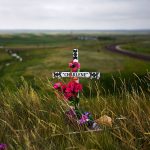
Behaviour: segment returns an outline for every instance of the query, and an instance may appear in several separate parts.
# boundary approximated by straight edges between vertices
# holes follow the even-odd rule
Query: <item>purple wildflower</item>
[[[79,119],[79,123],[82,124],[86,123],[88,120],[89,122],[88,115],[82,114],[81,118]]]
[[[4,150],[8,147],[7,146],[6,144],[0,144],[0,150]]]

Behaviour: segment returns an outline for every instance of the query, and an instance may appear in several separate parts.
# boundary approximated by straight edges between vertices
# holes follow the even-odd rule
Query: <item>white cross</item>
[[[53,78],[61,78],[65,77],[74,78],[79,84],[79,78],[89,78],[93,79],[94,78],[99,79],[100,77],[100,72],[80,72],[80,69],[78,69],[77,72],[55,72],[51,75],[53,75]],[[79,61],[78,58],[78,49],[73,49],[73,62],[77,62]],[[92,126],[92,127],[94,130],[98,130],[99,128],[99,127],[95,121]],[[70,106],[72,110],[73,107],[74,109],[77,108],[79,109],[79,102],[74,106]],[[79,91],[77,97],[79,100]]]
[[[100,72],[55,72],[52,74],[53,78],[57,78],[72,77],[77,77],[78,78],[78,82],[79,82],[79,78],[89,78],[94,79],[92,78],[99,79],[100,77]],[[78,49],[73,49],[73,62],[78,62]]]

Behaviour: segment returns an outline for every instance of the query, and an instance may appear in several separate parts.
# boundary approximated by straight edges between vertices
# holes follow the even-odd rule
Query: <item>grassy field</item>
[[[133,43],[125,44],[121,46],[123,49],[130,50],[137,53],[141,53],[150,55],[150,41],[148,40],[146,41],[140,41],[137,43]]]
[[[0,35],[0,121],[0,143],[6,143],[9,149],[26,150],[47,150],[79,149],[83,150],[90,149],[104,149],[108,150],[125,149],[141,149],[146,150],[150,148],[150,92],[150,62],[143,61],[125,56],[106,51],[105,47],[110,44],[129,43],[136,43],[136,44],[129,44],[142,53],[148,52],[147,43],[150,39],[150,35],[97,35],[99,40],[80,40],[77,35],[63,35],[59,34],[55,35],[43,34],[9,34],[7,35]],[[63,101],[58,99],[52,86],[58,79],[51,78],[51,73],[55,71],[69,71],[68,64],[72,59],[72,48],[79,48],[79,58],[81,65],[81,71],[101,71],[101,79],[98,81],[87,79],[81,79],[80,81],[83,85],[83,94],[81,94],[81,102],[80,106],[83,110],[91,112],[96,119],[105,114],[113,118],[113,128],[102,126],[103,131],[99,132],[93,132],[86,133],[81,130],[75,130],[71,125],[66,123],[64,115],[64,111],[66,111],[67,107]],[[18,61],[4,50],[9,49],[23,58],[22,62]],[[91,36],[89,35],[81,35],[84,36]],[[120,117],[125,118],[120,120]],[[141,45],[137,43],[143,43]],[[67,79],[63,81],[69,81]],[[72,133],[73,131],[78,133]]]

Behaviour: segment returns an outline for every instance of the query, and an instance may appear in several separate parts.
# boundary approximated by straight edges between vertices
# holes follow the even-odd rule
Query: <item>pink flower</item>
[[[70,69],[71,68],[73,67],[73,63],[71,61],[69,64]]]
[[[73,62],[73,61],[69,63],[69,67],[71,68],[73,72],[77,72],[80,67],[80,63],[76,62]]]
[[[60,82],[56,83],[55,83],[53,87],[56,89],[62,88],[61,87],[62,83]]]

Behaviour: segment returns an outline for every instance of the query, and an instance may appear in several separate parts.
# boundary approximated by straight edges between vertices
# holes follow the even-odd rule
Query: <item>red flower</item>
[[[65,92],[67,93],[64,93],[64,97],[68,100],[70,100],[73,96],[73,94],[69,92]]]
[[[63,92],[65,92],[66,88],[67,88],[65,84],[63,86],[62,84],[62,88],[61,86]]]
[[[82,85],[78,83],[77,82],[74,90],[77,94],[79,91],[82,91]]]
[[[82,90],[82,85],[81,84],[74,81],[72,81],[68,83],[67,88],[70,88],[68,90],[74,93],[77,93]]]
[[[69,87],[72,92],[74,89],[74,82],[72,81],[70,82],[69,82],[67,86],[68,86],[68,89]]]
[[[76,81],[73,81],[69,82],[66,86],[66,88],[64,92],[65,97],[69,99],[74,98],[76,98],[79,91],[80,92],[82,89],[82,85],[78,83],[74,82]]]
[[[62,93],[64,94],[64,96],[67,100],[71,100],[72,98],[76,98],[78,94],[78,91],[79,93],[82,89],[82,85],[74,81],[69,82],[68,84],[64,84],[63,86],[63,84],[59,82],[59,83],[54,84],[54,88],[58,90]]]
[[[71,88],[67,87],[65,91],[67,93],[68,93],[72,92]]]

